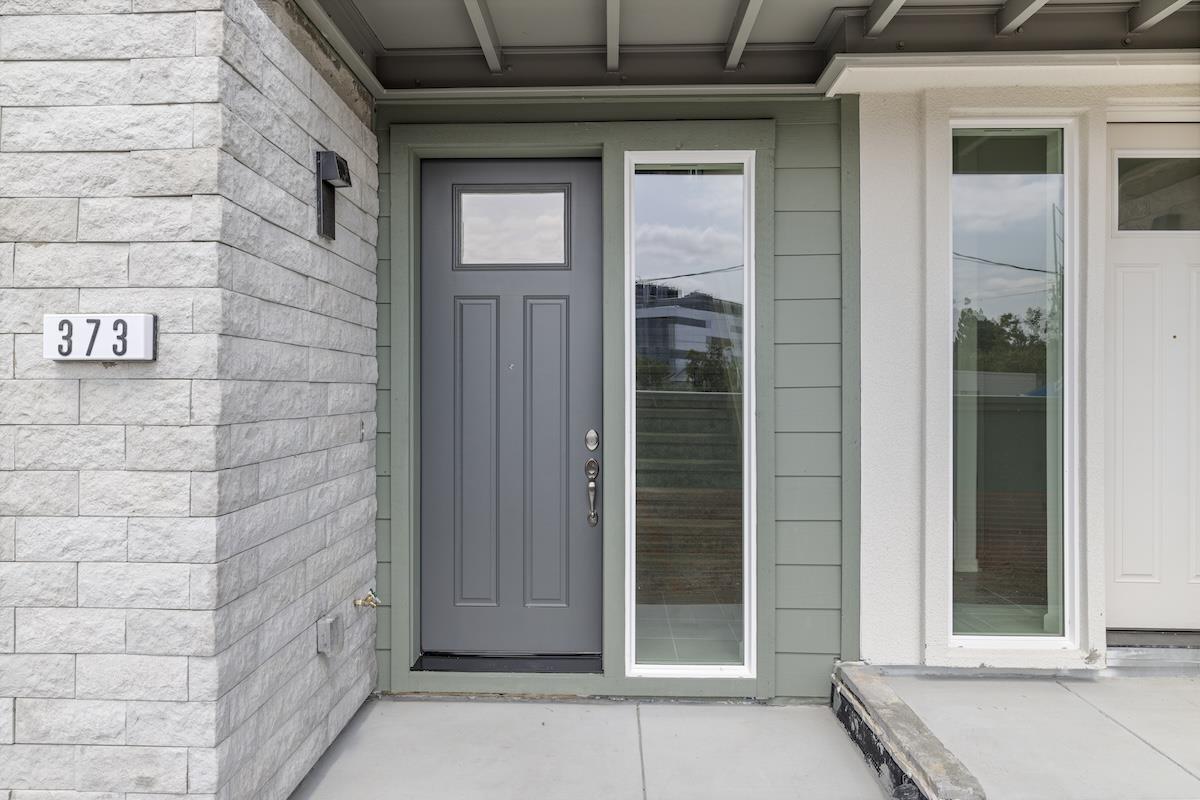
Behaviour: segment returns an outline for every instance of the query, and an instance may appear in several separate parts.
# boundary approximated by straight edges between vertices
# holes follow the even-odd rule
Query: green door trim
[[[391,586],[386,588],[393,602],[391,691],[772,698],[775,688],[775,526],[774,363],[774,119],[722,121],[392,125],[390,129],[392,289],[391,390]],[[602,476],[605,535],[603,563],[603,675],[420,672],[410,669],[419,653],[419,454],[420,450],[419,165],[423,158],[478,157],[565,157],[598,156],[602,159],[603,209],[604,430],[608,432]],[[756,678],[630,678],[625,676],[624,380],[624,153],[631,150],[716,150],[755,150],[757,350],[757,493],[758,669]]]
[[[841,660],[856,661],[860,656],[860,627],[861,415],[860,196],[859,120],[859,96],[851,95],[840,98],[841,197],[842,355],[842,463]]]

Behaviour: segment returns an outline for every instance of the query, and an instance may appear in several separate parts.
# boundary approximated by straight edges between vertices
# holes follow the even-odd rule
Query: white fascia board
[[[869,93],[907,93],[939,88],[1002,87],[1025,86],[1033,87],[1168,84],[1200,84],[1200,49],[1151,51],[1093,51],[1014,53],[905,54],[870,54],[838,55],[833,58],[816,84],[826,96]]]

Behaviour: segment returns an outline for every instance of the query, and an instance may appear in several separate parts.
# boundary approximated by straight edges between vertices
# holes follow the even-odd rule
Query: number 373
[[[75,336],[74,323],[68,319],[63,319],[58,324],[58,329],[61,335],[61,341],[57,348],[59,355],[66,357],[73,353],[75,345]],[[127,351],[128,324],[126,320],[117,318],[112,322],[112,329],[115,335],[115,340],[111,347],[114,356],[124,356]],[[92,356],[98,334],[102,323],[100,319],[88,318],[83,322],[91,328],[90,333],[84,332],[87,339],[85,355]]]

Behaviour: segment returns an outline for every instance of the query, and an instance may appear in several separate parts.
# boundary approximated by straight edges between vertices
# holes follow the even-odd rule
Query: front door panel
[[[1200,629],[1200,436],[1200,124],[1117,124],[1109,126],[1115,195],[1109,223],[1109,281],[1112,315],[1109,461],[1111,494],[1106,601],[1107,628]]]
[[[584,159],[429,160],[422,164],[421,237],[421,436],[421,642],[424,653],[515,655],[597,654],[601,650],[601,521],[591,525],[586,460],[602,458],[603,447],[589,451],[584,436],[601,425],[601,224],[599,160]]]

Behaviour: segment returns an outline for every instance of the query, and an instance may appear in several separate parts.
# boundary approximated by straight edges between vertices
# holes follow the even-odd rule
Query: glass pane
[[[1157,158],[1118,158],[1118,229],[1126,231],[1200,231],[1200,157],[1161,157]]]
[[[634,180],[635,206],[634,231],[636,399],[636,662],[640,664],[740,664],[744,662],[743,553],[743,369],[744,239],[743,178],[741,167],[705,167],[699,168],[638,168]]]
[[[566,265],[566,191],[562,187],[549,190],[493,191],[463,191],[459,194],[461,227],[460,256],[459,263],[465,265]]]
[[[1061,130],[984,130],[954,131],[953,220],[953,332],[954,470],[953,629],[956,634],[1003,635],[1063,635],[1063,402],[1064,182]]]

